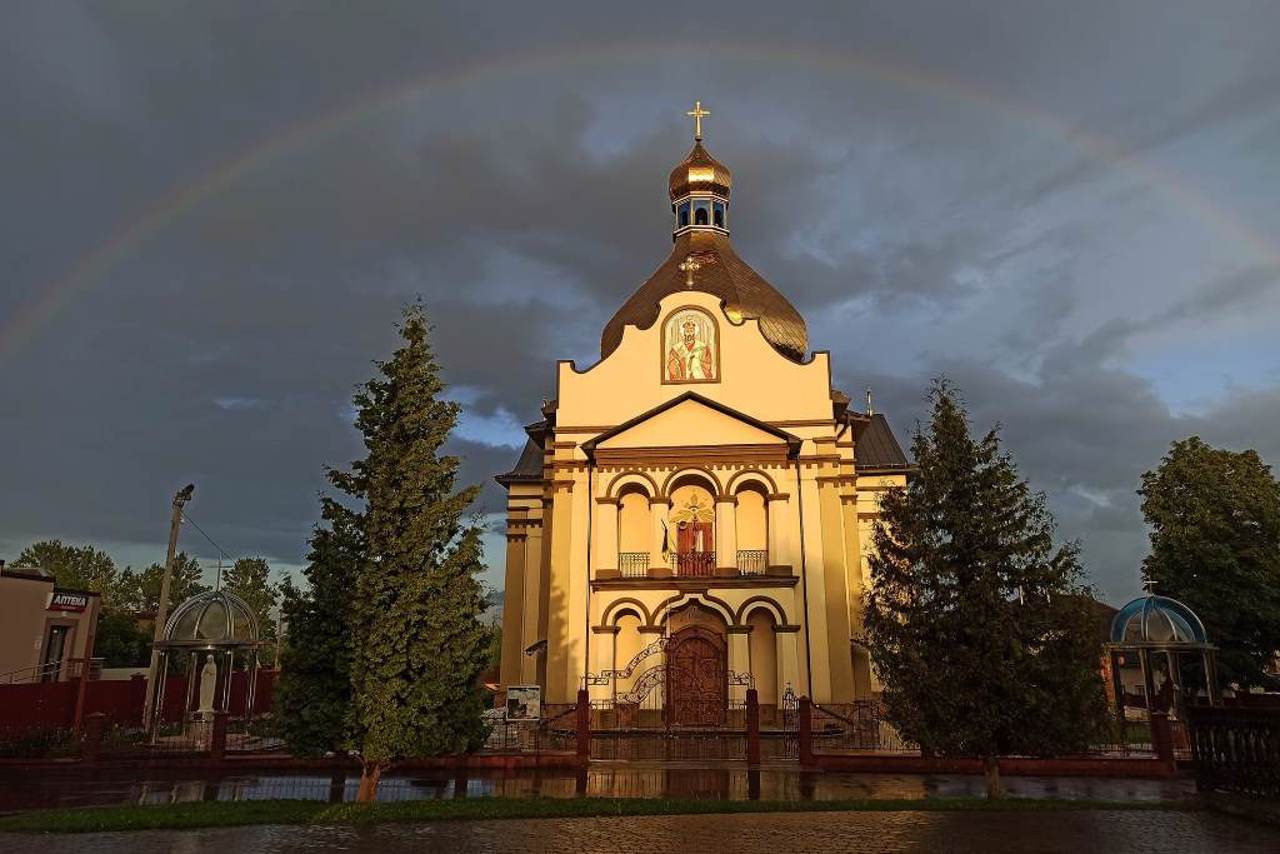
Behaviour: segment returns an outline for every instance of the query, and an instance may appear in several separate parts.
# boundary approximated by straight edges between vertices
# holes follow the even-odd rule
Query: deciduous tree
[[[130,566],[121,572],[113,588],[114,592],[111,598],[115,607],[133,614],[153,617],[158,611],[164,566],[158,563],[154,563],[140,571],[134,571]],[[170,609],[190,597],[211,589],[203,583],[203,574],[199,562],[184,552],[175,555],[170,591]]]
[[[273,613],[279,596],[279,588],[270,582],[270,568],[266,559],[259,557],[237,559],[231,568],[224,571],[222,577],[223,588],[241,598],[256,616],[261,640],[275,639],[276,627]]]
[[[1273,681],[1263,671],[1280,646],[1280,485],[1260,456],[1253,450],[1238,452],[1215,448],[1195,436],[1174,443],[1157,468],[1142,475],[1142,509],[1150,530],[1150,552],[1142,564],[1145,577],[1156,582],[1156,592],[1183,601],[1202,618],[1211,642],[1219,644],[1219,667],[1224,678],[1248,687]]]
[[[109,598],[117,577],[117,570],[113,559],[106,553],[89,545],[73,546],[54,539],[34,543],[23,550],[14,562],[15,567],[40,567],[52,573],[59,587],[76,590],[92,591],[104,594],[104,598]]]
[[[932,755],[983,757],[991,798],[1002,794],[996,757],[1007,753],[1050,755],[1082,751],[1106,722],[1106,709],[1098,667],[1100,652],[1075,544],[1054,546],[1054,525],[1042,494],[1032,492],[1000,445],[996,429],[976,441],[970,434],[966,413],[955,391],[942,379],[933,385],[931,423],[916,430],[912,447],[918,469],[905,488],[883,493],[871,565],[872,584],[865,600],[866,641],[884,689],[885,714],[904,736]]]

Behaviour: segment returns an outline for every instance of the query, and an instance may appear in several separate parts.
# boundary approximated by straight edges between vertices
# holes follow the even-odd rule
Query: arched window
[[[643,577],[648,573],[650,545],[652,534],[648,496],[644,493],[631,488],[620,497],[618,528],[619,569],[624,577]]]
[[[714,225],[721,228],[725,228],[725,206],[719,202],[715,202],[713,209],[713,221]]]
[[[678,219],[679,227],[684,227],[689,225],[690,213],[690,206],[687,201],[679,206],[678,213]]]
[[[752,484],[738,491],[736,496],[738,501],[735,513],[737,553],[736,558],[739,571],[745,574],[762,574],[767,570],[768,556],[768,521],[766,496]]]
[[[699,206],[695,212],[695,225],[708,225],[708,214],[706,208]]]

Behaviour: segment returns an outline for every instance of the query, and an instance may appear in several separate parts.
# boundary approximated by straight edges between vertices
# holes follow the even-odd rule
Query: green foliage
[[[399,328],[403,343],[390,360],[378,363],[379,375],[362,385],[355,395],[357,429],[362,433],[367,454],[347,472],[330,472],[333,485],[366,504],[360,521],[367,553],[359,568],[351,603],[353,639],[352,675],[354,736],[366,766],[381,767],[404,757],[467,752],[480,746],[485,733],[477,681],[487,659],[487,635],[478,618],[484,609],[483,591],[476,575],[482,570],[480,528],[460,521],[479,490],[474,487],[454,491],[459,459],[440,453],[459,415],[459,405],[440,398],[444,388],[428,339],[428,324],[420,304],[405,309]]]
[[[1142,563],[1145,577],[1156,582],[1155,592],[1180,600],[1192,608],[1204,622],[1210,642],[1220,645],[1219,664],[1223,677],[1247,687],[1267,683],[1263,670],[1280,646],[1280,485],[1255,450],[1236,452],[1214,448],[1195,436],[1174,443],[1157,468],[1142,475],[1142,510],[1150,529],[1150,553]]]
[[[261,640],[275,639],[276,629],[273,612],[279,597],[279,588],[269,582],[270,567],[263,557],[237,559],[231,567],[222,573],[222,588],[242,599],[254,614],[257,620]]]
[[[502,644],[502,628],[500,623],[495,623],[486,627],[487,636],[486,671],[498,672],[501,666]]]
[[[15,567],[40,567],[54,574],[58,588],[99,592],[108,598],[117,579],[117,571],[114,561],[108,554],[89,545],[77,547],[65,544],[59,539],[36,542],[24,549],[14,563]]]
[[[127,568],[119,574],[110,597],[114,608],[133,614],[144,615],[154,615],[158,611],[164,568],[162,564],[154,563],[139,572]],[[171,581],[169,609],[171,613],[173,607],[192,596],[211,589],[202,583],[202,570],[197,560],[180,551],[175,557]]]
[[[1053,547],[1054,524],[1042,496],[1020,480],[1010,455],[1001,451],[996,430],[975,441],[970,435],[966,413],[954,390],[942,379],[933,386],[931,423],[913,436],[913,452],[919,469],[906,488],[884,492],[875,533],[876,554],[869,559],[873,583],[865,598],[866,640],[884,688],[885,713],[905,737],[935,755],[991,756],[1018,753],[1044,756],[1081,751],[1106,722],[1106,708],[1099,668],[1100,652],[1075,544]]]
[[[351,636],[349,618],[351,595],[365,553],[359,515],[331,499],[322,497],[322,517],[327,526],[317,528],[312,535],[307,567],[302,571],[308,583],[306,591],[300,591],[287,578],[281,589],[285,634],[281,673],[274,695],[275,719],[292,755],[315,756],[345,748],[349,741],[351,706]]]
[[[151,635],[139,625],[135,617],[119,610],[106,610],[99,617],[94,638],[94,656],[104,658],[104,667],[136,667],[149,664]]]

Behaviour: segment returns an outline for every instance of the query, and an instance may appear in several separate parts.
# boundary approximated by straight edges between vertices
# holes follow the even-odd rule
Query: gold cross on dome
[[[702,109],[700,100],[695,101],[695,108],[691,111],[687,111],[686,115],[693,118],[695,122],[695,140],[702,140],[701,123],[702,118],[710,115],[709,111]]]
[[[678,269],[686,274],[686,279],[685,281],[686,287],[692,288],[694,284],[694,273],[703,266],[690,254],[685,260],[678,265]]]

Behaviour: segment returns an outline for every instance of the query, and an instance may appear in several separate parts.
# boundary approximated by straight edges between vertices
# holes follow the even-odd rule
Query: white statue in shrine
[[[214,700],[217,678],[217,667],[212,654],[208,654],[200,674],[199,693],[199,705],[198,710],[201,714],[214,712]]]

